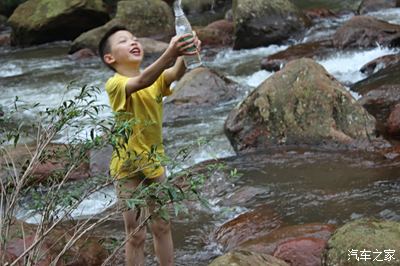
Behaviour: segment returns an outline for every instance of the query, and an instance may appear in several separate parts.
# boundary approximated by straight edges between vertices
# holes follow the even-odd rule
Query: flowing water
[[[214,58],[204,57],[205,65],[216,70],[242,85],[242,98],[235,101],[220,104],[193,117],[176,120],[165,124],[165,144],[168,154],[172,155],[185,146],[196,143],[200,138],[206,140],[206,144],[195,148],[185,166],[189,166],[213,158],[228,158],[228,165],[237,168],[242,175],[240,179],[222,184],[225,189],[221,192],[206,191],[205,194],[213,205],[210,210],[199,207],[190,216],[177,219],[173,222],[174,240],[178,265],[206,265],[210,260],[221,252],[209,236],[216,227],[236,215],[260,205],[267,204],[276,210],[286,224],[297,224],[313,222],[340,224],[359,217],[377,217],[400,221],[400,179],[398,167],[378,156],[340,152],[304,151],[294,149],[265,155],[255,154],[237,158],[223,132],[223,124],[229,111],[252,90],[273,73],[258,69],[261,58],[288,47],[272,45],[267,47],[248,50],[234,51],[230,49],[219,50]],[[0,105],[6,110],[11,106],[16,96],[24,101],[32,103],[39,102],[48,106],[55,106],[79,92],[66,86],[70,81],[75,81],[79,84],[89,84],[102,87],[105,81],[112,73],[104,67],[98,58],[76,61],[72,61],[66,55],[70,42],[61,42],[22,49],[0,48],[0,84],[1,92]],[[393,49],[377,47],[372,49],[338,53],[318,61],[334,76],[344,84],[350,84],[365,78],[359,71],[362,65],[377,57],[398,52]],[[78,218],[100,212],[115,202],[115,195],[112,186],[84,202],[73,215]],[[308,31],[302,42],[321,39],[330,34],[351,15],[346,15],[338,18],[321,20]],[[226,208],[223,204],[225,197],[246,186],[258,191],[247,202]],[[370,14],[390,22],[400,24],[400,9],[390,9]],[[113,235],[124,236],[123,227],[120,222],[108,226]],[[34,223],[37,217],[29,215],[29,210],[22,209],[19,216]],[[108,104],[107,94],[103,92],[97,97],[100,103]],[[35,112],[25,111],[22,118],[28,120],[35,118]],[[109,116],[111,111],[105,110],[100,116]],[[63,136],[59,137],[58,142],[63,142]],[[155,261],[149,256],[150,263]],[[353,94],[355,98],[360,96]]]

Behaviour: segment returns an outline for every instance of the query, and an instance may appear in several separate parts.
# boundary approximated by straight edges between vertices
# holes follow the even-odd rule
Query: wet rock
[[[162,39],[166,40],[174,34],[174,18],[170,8],[167,3],[160,1],[135,0],[137,1],[119,1],[115,17],[103,26],[93,29],[82,34],[73,41],[69,51],[70,54],[84,48],[89,48],[94,51],[97,51],[98,47],[98,43],[102,36],[111,28],[115,26],[124,26],[136,36],[139,37],[148,37],[160,40]]]
[[[91,49],[87,48],[84,48],[68,56],[71,60],[80,60],[95,57],[93,56],[97,56],[96,55]]]
[[[268,191],[262,188],[257,187],[245,186],[241,186],[241,187],[235,190],[223,197],[223,200],[219,203],[225,206],[247,206],[251,205],[251,201],[257,196],[262,195],[264,195],[268,193]]]
[[[355,48],[361,48],[376,47],[377,45],[389,47],[396,47],[400,46],[400,25],[392,24],[382,20],[367,16],[354,16],[336,31],[333,37],[335,47],[342,49]]]
[[[399,1],[393,0],[363,0],[358,10],[359,14],[364,14],[370,12],[376,11],[384,9],[393,8],[397,6],[398,6],[399,3],[396,3]]]
[[[282,222],[278,214],[268,206],[259,206],[255,210],[248,212],[244,213],[233,219],[227,222],[221,226],[215,231],[214,236],[218,243],[223,246],[224,250],[230,250],[234,249],[244,242],[260,235],[264,235],[280,226]]]
[[[32,174],[34,178],[31,183],[37,183],[46,182],[50,177],[54,177],[60,174],[63,176],[63,173],[66,173],[67,167],[65,163],[58,161],[46,161],[46,162],[39,164],[35,169]],[[69,181],[85,179],[89,177],[89,164],[83,163],[75,169],[69,174],[68,179]]]
[[[6,257],[7,262],[11,263],[19,257],[25,250],[25,249],[33,244],[35,240],[35,235],[29,235],[23,239],[19,238],[10,240],[7,244]],[[56,254],[49,254],[48,250],[51,248],[52,244],[48,241],[44,241],[40,248],[37,255],[41,258],[34,265],[41,266],[45,266],[50,265],[52,261],[56,256]],[[23,265],[23,258],[18,265]]]
[[[302,225],[285,226],[274,230],[266,235],[258,237],[243,243],[239,246],[239,249],[247,250],[260,253],[273,255],[277,248],[281,245],[292,240],[308,238],[317,239],[326,243],[335,230],[335,226],[327,224],[304,224]]]
[[[308,9],[303,11],[307,17],[311,20],[314,20],[324,18],[335,17],[337,16],[335,12],[327,8],[311,8],[313,9]]]
[[[10,34],[8,33],[4,33],[6,34],[0,34],[0,46],[9,46],[11,42]]]
[[[233,22],[226,20],[219,20],[210,24],[203,28],[196,29],[197,34],[202,43],[202,46],[210,46],[214,47],[219,46],[231,46],[233,43]]]
[[[384,69],[357,83],[352,86],[350,89],[362,95],[362,98],[359,99],[359,103],[371,114],[376,118],[377,123],[376,127],[379,133],[388,138],[391,139],[387,126],[387,120],[394,108],[400,101],[400,77],[398,74],[400,70],[400,62]]]
[[[305,29],[309,25],[309,21],[305,16],[291,1],[285,0],[238,0],[233,2],[233,11],[235,32],[234,49],[245,49],[282,43]]]
[[[46,0],[29,0],[21,5],[20,4],[8,21],[12,28],[11,44],[24,46],[37,44],[60,40],[71,40],[75,38],[80,34],[90,29],[94,28],[107,22],[109,18],[101,0],[91,0],[87,1],[81,0],[55,2]]]
[[[323,40],[315,42],[304,43],[291,46],[285,50],[276,53],[268,56],[261,61],[261,68],[270,71],[277,71],[283,68],[288,62],[296,59],[305,58],[311,58],[315,60],[323,58],[335,52],[336,50],[333,45],[332,40]]]
[[[231,111],[225,123],[225,131],[232,145],[236,151],[248,151],[258,149],[264,149],[270,146],[281,144],[294,145],[303,144],[318,145],[330,143],[350,144],[354,139],[367,140],[373,136],[375,120],[365,110],[361,105],[356,102],[347,90],[320,65],[310,59],[300,59],[289,62],[285,68],[271,76],[257,88],[237,107]]]
[[[204,26],[214,21],[219,20],[224,18],[225,14],[232,6],[232,0],[182,0],[182,7],[189,21],[191,22],[192,26]]]
[[[320,266],[323,251],[326,245],[326,241],[320,239],[310,238],[301,238],[288,241],[279,245],[274,253],[274,257],[280,258],[291,265],[304,266],[302,265],[313,266]]]
[[[387,133],[392,137],[396,139],[400,139],[400,104],[398,104],[393,107],[391,112],[388,118],[387,123]]]
[[[224,266],[228,265],[247,266],[263,265],[274,266],[290,266],[287,263],[272,256],[264,254],[259,254],[252,252],[239,250],[237,251],[229,252],[213,260],[208,266]]]
[[[105,242],[106,240],[86,234],[80,239],[61,257],[62,265],[86,265],[91,266],[100,265],[107,257],[107,251],[100,243]],[[33,244],[37,226],[35,225],[28,224],[22,221],[14,220],[10,228],[10,236],[6,252],[6,256],[9,262],[14,260],[22,254],[26,248]],[[45,237],[40,246],[39,253],[44,255],[36,265],[49,265],[56,257],[70,239],[72,234],[74,233],[74,226],[69,227],[65,224],[62,228],[56,227]],[[24,239],[20,237],[24,235]]]
[[[378,265],[398,265],[399,263],[398,256],[395,255],[400,248],[400,222],[369,219],[360,219],[362,220],[351,221],[338,229],[328,242],[328,246],[324,255],[324,265],[330,266],[337,265],[341,265],[346,266],[362,264],[367,265],[373,265],[375,264],[371,261],[379,256],[378,260],[382,260]],[[370,251],[371,260],[357,262],[355,256],[355,255],[360,257],[363,250]],[[397,261],[384,261],[386,250],[390,250],[388,249],[397,251],[394,255]],[[382,253],[380,255],[376,253],[372,253],[377,251]],[[349,257],[349,253],[356,254]]]
[[[363,73],[369,76],[381,70],[393,65],[400,63],[400,54],[393,54],[391,55],[386,55],[378,58],[364,65],[360,70]]]
[[[191,116],[200,111],[206,109],[211,106],[234,99],[238,96],[237,84],[216,73],[215,71],[202,67],[194,69],[184,75],[175,86],[173,94],[167,98],[165,102],[164,115],[164,121],[171,121],[179,117],[186,117]]]

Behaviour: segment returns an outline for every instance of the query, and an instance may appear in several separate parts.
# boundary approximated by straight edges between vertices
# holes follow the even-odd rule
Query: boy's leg
[[[171,229],[171,225],[169,221],[166,221],[157,215],[153,215],[150,224],[150,228],[153,236],[154,246],[155,252],[161,266],[167,266],[174,265],[173,243]],[[161,182],[166,178],[164,173],[163,175],[157,178],[151,179],[151,182]],[[154,204],[149,202],[150,213],[153,213],[154,209]]]
[[[146,235],[146,226],[144,226],[137,232],[133,235],[130,235],[136,231],[141,222],[144,218],[143,216],[145,212],[143,209],[138,218],[138,210],[129,210],[123,212],[123,216],[125,227],[126,237],[129,238],[126,243],[125,247],[126,263],[127,266],[144,266],[144,246]],[[137,178],[125,178],[117,181],[116,185],[117,193],[121,206],[126,206],[125,199],[129,199],[134,191],[140,183],[140,180]]]

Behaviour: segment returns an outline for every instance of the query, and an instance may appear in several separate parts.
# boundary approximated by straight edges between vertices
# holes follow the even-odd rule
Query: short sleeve
[[[108,80],[105,87],[106,87],[106,91],[109,97],[110,104],[112,109],[114,112],[118,112],[122,111],[123,112],[127,111],[127,106],[126,89],[125,89],[128,78],[129,77],[119,76],[114,76]]]
[[[157,78],[156,84],[161,90],[162,96],[168,96],[172,94],[172,89],[171,91],[169,84],[168,86],[165,80],[165,72],[163,72],[158,79]]]

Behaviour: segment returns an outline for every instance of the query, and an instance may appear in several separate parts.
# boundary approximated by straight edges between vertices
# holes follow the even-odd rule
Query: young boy
[[[117,180],[116,185],[118,198],[122,202],[128,199],[140,184],[148,185],[154,182],[161,182],[165,177],[165,171],[157,156],[149,156],[155,152],[159,155],[164,155],[164,149],[162,143],[162,97],[171,94],[169,87],[172,82],[181,78],[186,70],[181,55],[194,55],[197,51],[189,48],[200,48],[200,41],[196,38],[189,34],[178,36],[172,38],[166,51],[152,64],[142,71],[140,69],[144,53],[142,47],[137,38],[124,27],[114,27],[105,34],[99,44],[99,53],[103,62],[117,73],[109,79],[105,85],[113,112],[123,113],[122,119],[136,119],[140,122],[133,126],[131,135],[125,147],[113,152],[110,167],[110,174]],[[125,247],[127,265],[144,265],[144,245],[146,233],[145,225],[137,233],[132,234],[143,221],[143,211],[133,210],[131,209],[123,212],[126,233],[128,238]],[[173,248],[170,224],[154,214],[151,219],[150,227],[153,235],[155,252],[161,265],[173,265]]]

